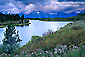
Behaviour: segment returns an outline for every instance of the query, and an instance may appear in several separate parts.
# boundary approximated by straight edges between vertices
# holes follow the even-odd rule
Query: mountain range
[[[48,17],[52,18],[59,17],[63,18],[64,16],[64,18],[69,17],[76,16],[76,15],[85,13],[85,10],[84,10],[79,13],[74,12],[68,13],[61,12],[51,13],[47,13],[43,11],[33,11],[29,14],[20,13],[19,15],[22,15],[23,14],[25,18],[48,18]]]

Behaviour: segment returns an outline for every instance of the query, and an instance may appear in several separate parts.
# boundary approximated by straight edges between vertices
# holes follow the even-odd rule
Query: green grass
[[[57,56],[64,57],[85,57],[85,36],[84,37],[85,33],[85,20],[79,20],[81,21],[77,21],[73,23],[70,23],[66,25],[63,27],[62,27],[57,31],[50,33],[51,32],[47,32],[51,34],[49,34],[42,37],[40,36],[32,36],[31,42],[30,40],[26,45],[22,46],[20,50],[18,50],[13,54],[9,55],[11,56],[5,54],[6,56],[4,57],[9,56],[9,57],[12,56],[16,56],[17,54],[17,57],[27,57],[25,56],[32,57],[40,57],[38,56],[42,57],[45,56],[50,57],[54,56],[55,57],[59,57]],[[56,48],[58,52],[56,54],[55,51],[56,51],[55,48]],[[0,51],[0,55],[1,54],[4,52]],[[76,45],[76,49],[75,47]],[[82,47],[83,45],[84,47]],[[3,54],[2,56],[4,56]]]
[[[61,54],[59,54],[60,57],[69,57],[67,56],[72,57],[85,57],[84,52],[85,54],[85,48],[82,48],[81,45],[82,42],[82,45],[85,45],[85,36],[84,38],[85,32],[85,20],[79,20],[81,21],[77,21],[73,23],[70,23],[61,28],[57,31],[53,33],[51,33],[42,37],[40,36],[32,36],[32,40],[22,47],[21,50],[26,50],[27,49],[30,51],[28,52],[33,52],[37,49],[40,49],[44,51],[48,51],[55,52],[53,51],[57,46],[63,44],[61,45],[66,45],[67,46],[67,50],[65,51],[67,51],[67,55],[64,55],[64,56]],[[73,50],[69,51],[68,47],[69,49],[69,46],[73,46],[74,45],[80,47],[79,52],[78,50],[74,51]],[[52,55],[55,57],[59,55],[54,54]],[[48,56],[49,56],[51,55],[44,53]],[[43,56],[44,56],[44,54],[40,55]]]
[[[69,57],[85,57],[85,47],[83,48],[82,48],[78,51],[76,51],[68,52]]]
[[[50,49],[48,50],[53,49],[56,47],[56,46],[61,44],[69,46],[73,44],[78,46],[79,44],[85,42],[85,36],[84,38],[85,32],[85,21],[83,20],[84,21],[79,21],[72,23],[74,24],[69,24],[65,26],[59,30],[51,34],[50,34],[47,35],[42,37],[38,36],[38,37],[35,36],[31,38],[33,39],[24,46],[23,45],[22,50],[25,46],[26,49],[26,47],[31,51],[33,51],[35,49],[42,48],[40,49],[47,50],[48,47]],[[29,48],[29,46],[30,46],[30,47]]]

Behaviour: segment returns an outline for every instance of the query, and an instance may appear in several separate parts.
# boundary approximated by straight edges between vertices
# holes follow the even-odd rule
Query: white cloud
[[[25,11],[24,9],[25,13],[24,11],[25,14],[29,14],[30,12],[34,10],[35,5],[34,4],[30,4],[26,6],[25,7]]]
[[[24,1],[20,0],[22,1],[18,0],[19,1],[13,0],[8,0],[8,2],[6,4],[2,5],[0,5],[0,11],[14,13],[22,13],[22,12],[26,14],[28,14],[33,11],[40,11],[49,12],[50,14],[50,11],[61,12],[67,12],[65,13],[74,12],[80,12],[80,11],[85,10],[85,2],[71,2],[73,1],[67,2],[58,2],[58,0],[42,0],[44,1],[36,0],[37,1],[32,0],[28,1],[30,0],[22,0]],[[5,2],[5,0],[2,1],[0,0],[1,2]],[[79,11],[77,10],[81,10]]]

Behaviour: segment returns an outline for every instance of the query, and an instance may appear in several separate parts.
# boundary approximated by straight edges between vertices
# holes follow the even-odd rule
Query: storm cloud
[[[85,0],[62,0],[64,1],[60,0],[6,0],[8,1],[4,0],[0,0],[0,12],[9,13],[21,13],[28,14],[32,12],[33,11],[42,11],[50,13],[51,11],[51,13],[54,12],[52,13],[61,12],[69,13],[72,12],[77,12],[78,13],[82,11],[83,10],[85,10]]]

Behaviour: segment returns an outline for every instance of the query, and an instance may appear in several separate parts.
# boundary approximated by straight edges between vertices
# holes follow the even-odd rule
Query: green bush
[[[15,50],[18,50],[20,48],[20,45],[19,45],[20,41],[23,41],[19,37],[18,31],[16,31],[15,27],[13,25],[10,25],[9,23],[8,28],[6,28],[6,31],[4,32],[4,39],[2,41],[3,42],[2,47],[4,48],[2,49],[4,53],[7,53],[10,54],[15,52]],[[17,33],[16,33],[17,32]]]

